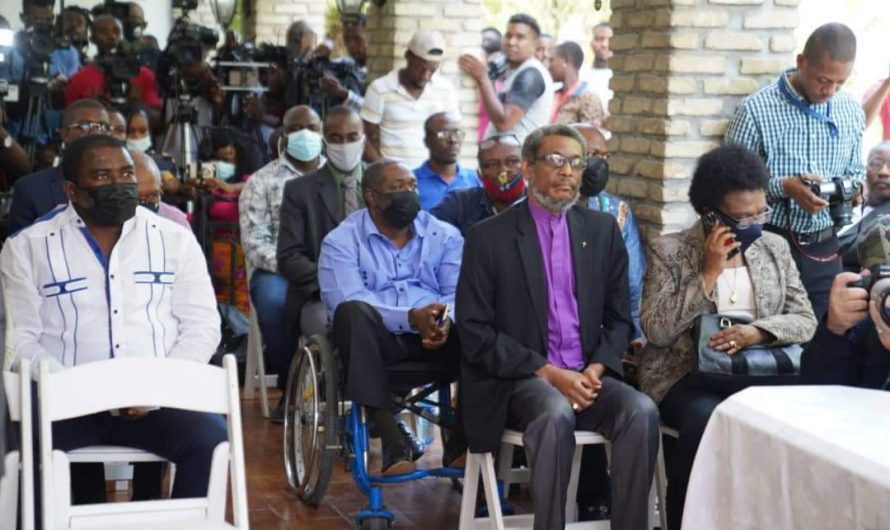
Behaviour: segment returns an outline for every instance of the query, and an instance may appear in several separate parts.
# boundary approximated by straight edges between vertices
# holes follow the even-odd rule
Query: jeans
[[[257,315],[258,322],[262,336],[265,358],[267,362],[267,373],[278,375],[278,388],[284,390],[291,360],[294,354],[296,342],[295,338],[297,334],[291,329],[295,325],[290,322],[285,313],[284,307],[288,288],[288,281],[280,275],[263,270],[255,270],[249,280],[250,297]]]

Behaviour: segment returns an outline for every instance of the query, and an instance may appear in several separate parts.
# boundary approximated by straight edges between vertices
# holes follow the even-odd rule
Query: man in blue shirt
[[[28,57],[24,56],[17,48],[8,51],[8,60],[4,63],[0,63],[0,79],[5,79],[18,87],[18,103],[9,106],[10,121],[8,129],[17,138],[20,134],[27,109],[28,98],[31,92],[25,81],[39,77],[46,77],[49,92],[60,92],[69,78],[75,74],[81,67],[79,54],[73,46],[51,50],[45,73],[35,71],[35,65],[28,63]],[[52,31],[53,17],[53,0],[24,0],[21,19],[26,29],[16,35],[16,40],[27,39],[38,29],[42,31]],[[35,124],[36,130],[42,139],[59,126],[60,114],[54,111],[48,111],[45,122]]]
[[[424,363],[424,374],[410,383],[417,386],[432,381],[452,380],[456,377],[461,353],[457,335],[451,332],[455,292],[461,261],[463,239],[455,228],[420,210],[415,178],[405,166],[396,160],[384,158],[367,167],[362,180],[362,192],[367,208],[358,210],[346,217],[323,241],[318,264],[318,276],[321,298],[333,323],[334,340],[345,370],[345,398],[365,407],[381,435],[383,450],[382,474],[386,476],[407,473],[415,469],[410,447],[400,432],[391,411],[392,403],[391,392],[400,391],[390,384],[391,367],[406,361]],[[459,416],[454,435],[446,442],[444,464],[462,468],[465,446]]]
[[[457,163],[465,133],[460,127],[460,119],[443,112],[430,115],[424,124],[425,136],[424,141],[431,157],[414,171],[417,181],[421,206],[423,210],[429,211],[437,205],[450,190],[478,187],[479,183],[475,170],[463,168]]]
[[[828,199],[811,191],[811,183],[829,183],[836,179],[843,179],[859,188],[866,172],[862,159],[862,138],[865,126],[863,109],[858,99],[840,90],[852,73],[856,52],[856,38],[851,29],[836,22],[818,27],[808,38],[802,53],[797,56],[797,68],[782,73],[776,81],[744,99],[737,108],[727,128],[724,143],[739,145],[761,155],[771,173],[766,192],[773,209],[772,219],[764,228],[787,239],[817,319],[821,319],[827,309],[829,294],[834,278],[843,269],[837,255],[839,245]]]

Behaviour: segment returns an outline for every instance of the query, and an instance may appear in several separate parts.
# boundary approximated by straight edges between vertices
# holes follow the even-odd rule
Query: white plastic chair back
[[[87,364],[50,374],[46,361],[40,363],[38,381],[40,416],[39,420],[42,488],[42,509],[44,530],[51,530],[90,526],[122,527],[126,525],[150,523],[157,528],[172,528],[176,522],[188,521],[193,528],[229,528],[248,529],[245,466],[236,363],[233,355],[225,355],[223,368],[192,362],[149,357],[123,358]],[[213,454],[207,498],[131,502],[72,506],[70,496],[69,458],[65,452],[52,450],[52,423],[113,409],[152,406],[227,415],[228,441],[217,446]],[[225,523],[227,477],[226,464],[231,472],[234,527]]]
[[[19,505],[21,509],[21,530],[34,530],[34,475],[30,371],[29,361],[25,360],[19,364],[18,372],[2,372],[10,421],[19,424],[21,448],[4,456],[6,473],[0,481],[0,528],[15,528]]]

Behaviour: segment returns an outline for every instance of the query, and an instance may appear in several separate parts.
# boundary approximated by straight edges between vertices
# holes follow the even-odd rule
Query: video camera
[[[159,88],[165,97],[174,96],[179,97],[183,96],[196,97],[200,95],[200,84],[195,80],[184,79],[181,70],[183,66],[203,62],[204,47],[212,47],[219,41],[219,35],[216,30],[190,23],[184,15],[176,21],[168,37],[168,44],[158,60],[157,75]]]
[[[68,40],[54,31],[54,25],[50,23],[36,23],[26,30],[15,33],[13,47],[25,59],[29,80],[36,84],[45,84],[49,80],[48,72],[51,54],[54,50],[71,46]]]
[[[126,42],[123,42],[111,53],[96,58],[96,64],[108,79],[106,87],[110,101],[117,104],[126,103],[130,80],[139,75],[141,64],[139,59]]]
[[[847,287],[859,287],[869,291],[869,296],[871,300],[875,302],[882,319],[886,324],[890,325],[890,292],[890,264],[880,264],[868,267],[869,275],[864,275],[860,280],[853,282],[848,282]]]
[[[848,225],[852,223],[853,198],[859,186],[857,182],[839,177],[835,177],[829,181],[819,182],[807,181],[807,185],[813,193],[829,202],[829,212],[835,227],[839,227]]]

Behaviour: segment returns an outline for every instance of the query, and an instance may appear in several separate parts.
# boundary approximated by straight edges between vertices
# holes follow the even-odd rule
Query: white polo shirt
[[[434,75],[419,97],[415,99],[400,83],[398,77],[400,70],[396,69],[371,83],[367,89],[360,115],[364,121],[378,125],[380,132],[380,151],[383,156],[402,159],[410,168],[417,167],[427,159],[429,155],[424,143],[424,134],[423,124],[430,115],[440,112],[449,112],[459,117],[460,115],[456,91],[450,81],[438,73]]]
[[[37,360],[48,359],[52,370],[118,357],[149,356],[184,359],[207,363],[220,342],[220,320],[205,258],[195,237],[190,231],[142,207],[136,208],[136,215],[124,223],[121,236],[107,259],[70,203],[51,212],[30,226],[7,239],[0,254],[0,276],[7,317],[6,348],[16,362],[27,357],[37,371]]]

